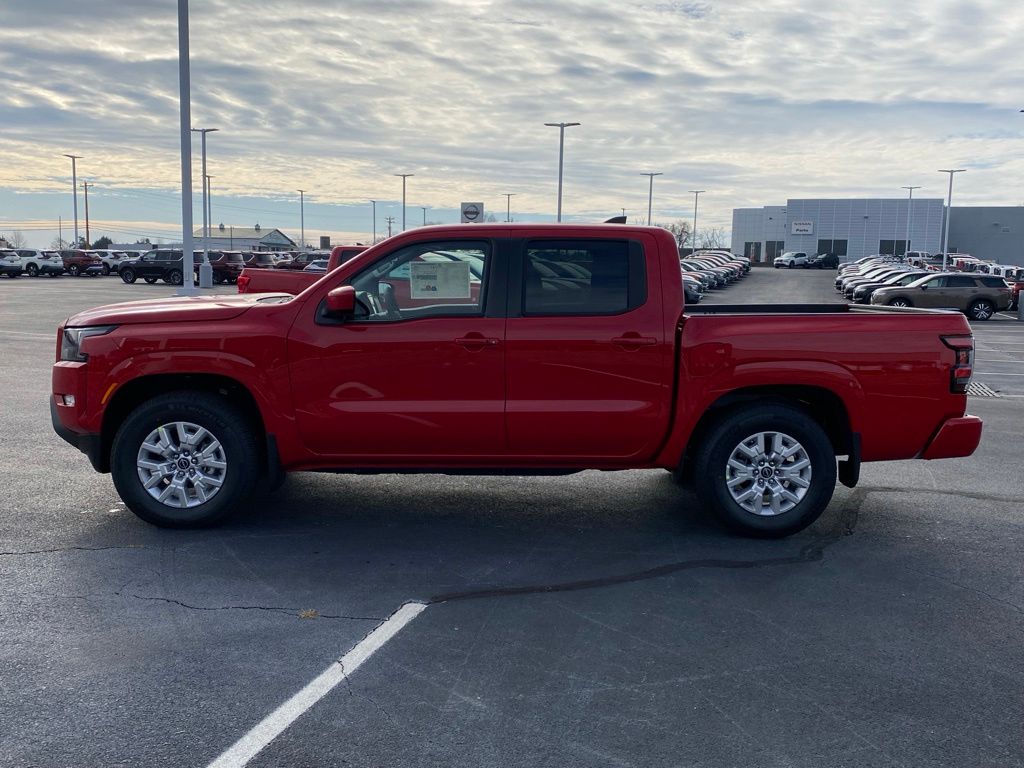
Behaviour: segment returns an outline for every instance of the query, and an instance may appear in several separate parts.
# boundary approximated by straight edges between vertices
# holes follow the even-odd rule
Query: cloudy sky
[[[192,124],[222,129],[209,139],[215,223],[279,228],[296,237],[298,232],[298,188],[306,189],[306,238],[329,232],[337,238],[367,238],[372,225],[368,199],[378,199],[378,228],[389,214],[400,218],[401,182],[391,174],[409,172],[409,223],[428,221],[456,221],[459,201],[482,201],[503,220],[508,192],[515,220],[549,221],[555,210],[558,132],[542,123],[563,120],[583,123],[567,131],[564,210],[568,219],[595,220],[619,213],[646,215],[647,170],[665,173],[655,181],[654,219],[663,223],[692,215],[691,189],[702,189],[701,225],[729,228],[732,208],[810,196],[902,197],[901,185],[923,184],[917,195],[945,196],[941,167],[968,168],[957,180],[957,202],[1016,205],[1024,198],[1024,4],[1016,0],[736,0],[720,1],[486,0],[191,0]],[[96,183],[89,193],[92,236],[180,238],[176,3],[172,0],[7,0],[0,5],[0,73],[0,232],[20,228],[31,245],[49,245],[57,218],[71,219],[70,164],[61,153],[79,153],[79,178]]]

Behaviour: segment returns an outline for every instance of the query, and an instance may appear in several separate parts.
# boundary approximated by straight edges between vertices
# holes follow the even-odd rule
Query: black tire
[[[71,264],[67,269],[69,275],[76,277],[80,275],[80,267],[75,264]]]
[[[183,276],[181,270],[171,270],[165,277],[166,282],[172,285],[181,285],[183,281]]]
[[[794,266],[793,262],[789,262],[787,265],[787,267],[788,269],[792,269]]]
[[[158,277],[144,277],[144,281],[148,284],[154,284],[158,281]]]
[[[128,284],[132,284],[136,282],[137,276],[133,268],[125,268],[119,271],[120,276],[123,281]]]
[[[887,306],[900,307],[912,307],[913,305],[909,299],[905,297],[894,297],[887,302]]]
[[[110,274],[111,270],[108,264],[104,263],[102,266],[102,272],[103,276],[107,276]]]
[[[259,483],[262,472],[262,457],[255,429],[240,411],[224,397],[203,392],[177,391],[158,396],[142,404],[129,414],[116,433],[112,446],[111,469],[114,485],[128,508],[140,518],[156,526],[168,528],[206,527],[220,522],[240,507]],[[184,509],[167,505],[152,497],[144,487],[138,473],[137,462],[140,449],[147,437],[158,427],[176,421],[184,421],[203,427],[215,436],[223,448],[226,467],[222,485],[209,501]]]
[[[971,320],[984,321],[990,320],[996,310],[995,305],[990,301],[982,299],[972,303],[968,309],[967,315]]]
[[[31,263],[26,267],[27,274],[31,277],[37,277],[39,273],[38,265]]]
[[[703,437],[694,464],[695,490],[702,503],[714,512],[725,525],[744,535],[761,538],[779,538],[798,532],[817,520],[831,500],[836,485],[837,469],[835,451],[823,429],[803,409],[784,403],[766,403],[741,408],[726,415]],[[727,485],[728,463],[733,452],[748,438],[762,432],[780,432],[796,440],[803,448],[810,463],[811,474],[805,495],[788,510],[774,515],[761,516],[743,508],[732,496]]]

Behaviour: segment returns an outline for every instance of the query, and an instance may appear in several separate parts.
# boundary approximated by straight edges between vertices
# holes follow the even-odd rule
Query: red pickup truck
[[[837,480],[853,487],[862,461],[969,456],[981,440],[982,421],[965,413],[973,356],[972,332],[961,313],[837,305],[684,307],[677,245],[668,231],[650,227],[483,224],[418,228],[372,247],[298,294],[183,297],[109,305],[73,315],[59,327],[50,403],[57,434],[86,452],[96,470],[110,473],[127,507],[152,524],[177,527],[212,524],[240,506],[257,487],[273,487],[290,471],[564,474],[584,470],[667,469],[694,483],[700,499],[736,530],[759,537],[788,535],[812,523],[829,504]]]
[[[254,293],[283,292],[296,295],[323,277],[324,272],[310,272],[280,268],[272,269],[264,269],[252,267],[245,267],[237,281],[238,293]],[[331,272],[336,268],[365,250],[368,246],[337,246],[332,249],[327,266],[327,271]]]

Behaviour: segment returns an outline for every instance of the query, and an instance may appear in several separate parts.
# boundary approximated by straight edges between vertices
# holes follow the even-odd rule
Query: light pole
[[[195,295],[193,237],[191,167],[191,128],[188,0],[178,0],[179,94],[181,165],[182,193],[183,263],[182,286],[178,293],[182,296]]]
[[[511,222],[510,211],[510,198],[518,193],[503,193],[504,197],[505,195],[507,199],[506,224],[507,223]]]
[[[304,228],[304,189],[299,189],[297,190],[300,194],[300,249],[305,249]]]
[[[940,169],[938,172],[949,174],[949,183],[944,233],[942,242],[943,264],[943,271],[947,270],[948,255],[947,251],[948,247],[948,240],[950,224],[953,178],[956,173],[965,172],[966,169]]]
[[[420,206],[423,212],[423,226],[427,225],[426,224],[426,214],[428,207],[422,206]]]
[[[394,174],[394,176],[402,178],[402,231],[405,231],[406,227],[406,181],[408,177],[414,176],[414,174]]]
[[[207,205],[206,212],[209,222],[207,234],[211,231],[213,226],[212,209],[212,185],[211,180],[213,176],[208,174],[204,174],[204,188],[206,196],[206,203]]]
[[[560,132],[559,147],[558,182],[557,205],[557,221],[561,223],[562,217],[563,177],[564,151],[564,142],[565,128],[582,125],[577,122],[561,122],[557,123],[545,123],[544,125],[548,127],[558,127]]]
[[[202,197],[203,211],[203,233],[204,253],[203,262],[200,266],[199,281],[200,288],[212,288],[212,267],[209,263],[209,250],[208,243],[210,235],[207,202],[207,134],[220,130],[215,128],[191,128],[192,133],[201,133],[201,142],[203,189]]]
[[[386,221],[388,228],[388,238],[392,237],[392,226],[395,222],[395,217],[390,216],[386,217]]]
[[[70,154],[64,154],[63,156],[70,158],[72,162],[73,190],[74,212],[74,248],[79,248],[78,220],[77,197],[77,186],[76,163],[77,159],[81,159],[83,157]]]
[[[904,256],[911,250],[911,242],[910,238],[912,214],[912,207],[913,191],[922,187],[918,185],[919,186],[903,186],[902,188],[909,191],[907,221],[906,230],[905,247]]]
[[[84,204],[86,236],[85,248],[90,248],[91,239],[90,234],[88,200],[88,188],[91,186],[95,186],[95,184],[83,181]]]
[[[372,225],[373,237],[371,241],[371,245],[376,243],[377,232],[376,227],[376,200],[370,200],[372,207]]]
[[[697,243],[696,237],[697,233],[697,218],[699,195],[700,194],[705,192],[705,190],[689,190],[689,192],[694,194],[695,198],[693,221],[693,226],[691,236],[692,245],[691,250],[691,255],[696,251]]]
[[[646,172],[640,174],[649,177],[649,191],[648,212],[647,223],[649,227],[651,225],[652,213],[653,187],[653,180],[655,176],[662,175],[664,174],[660,172]]]

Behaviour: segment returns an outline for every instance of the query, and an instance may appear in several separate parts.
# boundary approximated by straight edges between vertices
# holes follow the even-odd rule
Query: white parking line
[[[1024,376],[1024,373],[1005,373],[1001,372],[981,371],[976,371],[974,375],[981,376]]]
[[[355,671],[427,607],[425,603],[411,602],[402,606],[340,659],[334,662],[323,672],[261,721],[219,757],[209,764],[208,768],[240,768],[245,765],[303,714]]]

